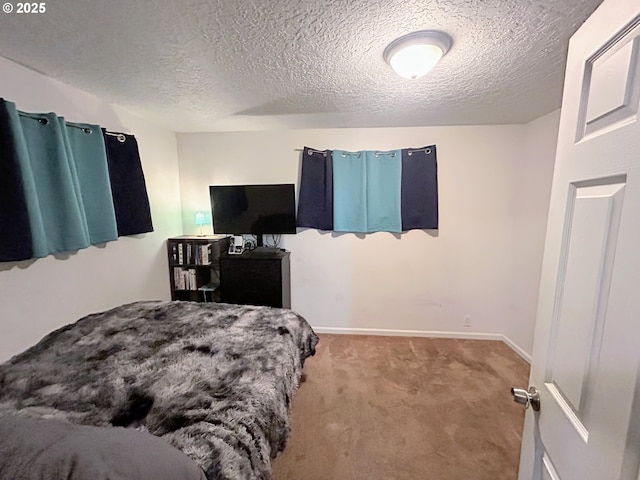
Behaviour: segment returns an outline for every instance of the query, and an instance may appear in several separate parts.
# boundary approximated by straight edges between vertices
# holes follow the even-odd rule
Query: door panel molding
[[[541,474],[541,480],[561,480],[554,467],[549,457],[547,452],[544,452],[541,463],[542,463]]]
[[[576,134],[576,143],[588,138],[636,121],[640,103],[640,14],[617,34],[585,61]]]

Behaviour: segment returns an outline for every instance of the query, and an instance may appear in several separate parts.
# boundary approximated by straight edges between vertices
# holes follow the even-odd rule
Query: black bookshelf
[[[219,235],[208,236],[183,236],[168,238],[167,245],[171,296],[172,300],[179,300],[201,302],[215,302],[220,300],[220,257],[222,253],[227,251],[230,240],[229,236]]]

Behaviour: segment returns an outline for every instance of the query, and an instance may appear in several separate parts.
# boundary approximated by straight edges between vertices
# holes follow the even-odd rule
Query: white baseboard
[[[359,328],[329,327],[313,327],[314,331],[318,333],[340,334],[363,335],[394,336],[422,337],[441,338],[483,339],[484,340],[503,340],[502,334],[493,334],[474,332],[460,332],[438,331],[407,330],[387,329]]]
[[[503,342],[528,363],[530,364],[532,363],[532,359],[531,355],[514,342],[508,337],[501,334]]]
[[[531,356],[509,338],[501,334],[492,333],[470,332],[434,331],[408,330],[386,329],[360,328],[330,327],[312,327],[316,333],[360,335],[395,336],[441,338],[475,339],[480,340],[493,340],[502,341],[521,357],[530,364],[531,362]]]

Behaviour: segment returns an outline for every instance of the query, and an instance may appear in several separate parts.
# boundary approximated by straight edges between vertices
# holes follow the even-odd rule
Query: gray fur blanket
[[[86,317],[51,333],[34,346],[0,366],[0,417],[9,414],[53,418],[79,424],[99,426],[125,426],[145,429],[181,450],[201,467],[209,480],[271,479],[271,459],[284,449],[290,430],[290,402],[298,386],[305,359],[314,354],[318,338],[305,320],[290,310],[210,303],[172,302],[138,302]]]

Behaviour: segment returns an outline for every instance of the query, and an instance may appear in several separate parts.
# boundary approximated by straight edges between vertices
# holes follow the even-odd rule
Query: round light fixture
[[[449,49],[452,43],[451,38],[446,34],[442,32],[433,30],[423,30],[410,33],[394,40],[385,49],[383,55],[385,60],[394,70],[399,75],[406,78],[413,79],[420,77],[428,73]]]

